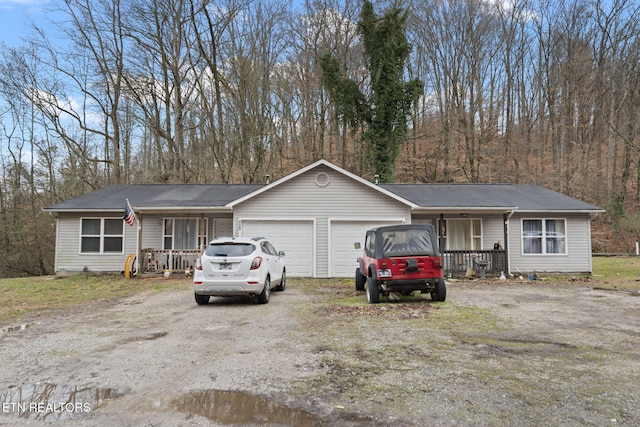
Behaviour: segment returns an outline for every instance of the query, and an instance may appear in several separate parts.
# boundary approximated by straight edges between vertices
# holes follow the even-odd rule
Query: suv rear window
[[[426,230],[402,230],[386,231],[382,233],[383,253],[385,258],[399,256],[407,256],[430,255],[435,254],[430,235]]]
[[[236,257],[246,256],[254,252],[255,248],[254,244],[246,243],[215,243],[211,244],[206,248],[205,255],[209,256],[213,256]]]

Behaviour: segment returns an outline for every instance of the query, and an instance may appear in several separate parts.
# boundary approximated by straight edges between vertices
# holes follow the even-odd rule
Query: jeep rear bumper
[[[435,279],[406,280],[382,280],[378,279],[378,283],[381,290],[386,293],[393,292],[406,293],[418,290],[424,293],[429,293],[434,291],[439,278],[433,278]]]

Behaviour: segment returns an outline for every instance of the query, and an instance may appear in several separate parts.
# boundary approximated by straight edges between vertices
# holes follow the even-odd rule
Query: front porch
[[[507,273],[507,258],[505,250],[448,250],[443,252],[442,256],[443,260],[445,277],[450,276],[461,276],[466,275],[468,269],[473,270],[477,275],[481,275],[482,264],[485,264],[485,273],[489,275],[500,275],[502,272]]]
[[[168,270],[173,271],[184,271],[188,269],[193,269],[195,264],[195,260],[199,257],[202,251],[198,249],[184,250],[164,250],[148,248],[141,250],[141,263],[140,268],[142,273],[153,272],[160,272]]]

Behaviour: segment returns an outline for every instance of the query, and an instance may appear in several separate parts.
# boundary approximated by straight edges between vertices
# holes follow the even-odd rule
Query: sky
[[[0,41],[10,46],[15,47],[21,44],[20,38],[32,33],[32,31],[28,22],[31,20],[39,24],[46,23],[46,9],[50,4],[50,0],[0,0]]]

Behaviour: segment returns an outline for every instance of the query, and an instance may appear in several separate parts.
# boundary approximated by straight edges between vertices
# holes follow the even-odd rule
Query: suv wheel
[[[359,267],[357,267],[355,273],[355,289],[358,291],[363,291],[365,290],[365,286],[367,279],[367,277],[362,274]]]
[[[262,292],[257,296],[257,299],[260,304],[265,304],[269,302],[270,296],[270,277],[268,274],[265,279],[264,287]]]
[[[431,292],[431,296],[433,301],[445,301],[446,297],[446,286],[445,282],[443,278],[440,278],[436,284],[434,292]]]
[[[367,279],[366,288],[367,302],[371,304],[378,303],[380,300],[379,295],[378,282],[374,275]]]
[[[209,295],[200,295],[196,293],[194,293],[196,303],[199,305],[205,305],[209,303],[210,297]]]

